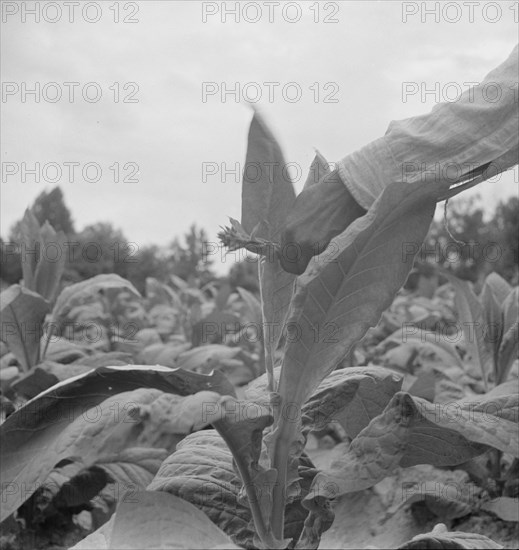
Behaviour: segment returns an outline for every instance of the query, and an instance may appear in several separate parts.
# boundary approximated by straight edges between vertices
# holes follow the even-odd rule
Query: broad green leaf
[[[52,469],[62,460],[80,457],[86,469],[91,467],[105,456],[118,454],[130,447],[152,447],[172,450],[182,437],[207,425],[212,417],[204,410],[209,404],[218,402],[220,394],[203,391],[190,396],[179,396],[165,393],[154,388],[140,388],[131,392],[124,392],[110,397],[99,404],[84,410],[81,415],[71,420],[61,431],[57,427],[60,423],[52,424],[43,432],[38,432],[23,446],[14,449],[7,442],[6,449],[2,449],[3,479],[2,494],[8,510],[13,506],[21,504],[20,499],[28,498],[37,487],[43,483]],[[13,496],[13,488],[18,488],[17,494]],[[29,489],[21,492],[22,484]]]
[[[273,466],[278,472],[278,487],[283,486],[286,474],[290,484],[295,474],[292,467],[287,467],[290,448],[297,438],[298,428],[297,423],[284,421],[284,410],[288,407],[299,409],[320,383],[348,354],[356,342],[373,326],[377,324],[383,311],[387,309],[405,281],[432,219],[438,195],[447,185],[414,186],[402,183],[391,183],[382,193],[365,216],[358,219],[336,238],[323,253],[312,260],[304,274],[298,278],[286,328],[293,333],[287,340],[278,391],[280,402],[270,447]],[[282,508],[273,510],[273,517],[282,517]],[[275,504],[282,498],[279,492],[274,498]],[[406,249],[405,243],[413,245]]]
[[[86,298],[97,295],[100,292],[112,289],[129,291],[133,296],[140,297],[140,294],[131,283],[118,275],[113,274],[101,274],[81,282],[73,284],[65,288],[60,294],[57,299],[52,312],[52,321],[59,325],[67,316],[72,309],[80,304]]]
[[[309,173],[305,182],[303,189],[307,189],[307,188],[320,182],[324,176],[331,172],[329,164],[320,152],[316,149],[316,154],[314,158],[310,167]]]
[[[400,183],[393,183],[387,187],[365,216],[356,220],[348,229],[332,241],[326,251],[312,260],[304,274],[298,278],[288,323],[293,326],[293,334],[286,346],[279,388],[279,392],[288,403],[303,403],[324,377],[334,369],[369,328],[376,325],[382,313],[391,303],[397,291],[401,288],[413,264],[414,256],[428,229],[436,204],[436,197],[444,186],[416,186]],[[413,243],[413,253],[405,253],[404,243]]]
[[[340,494],[362,490],[374,485],[389,475],[399,466],[407,467],[418,464],[431,464],[437,466],[450,466],[462,463],[488,450],[487,445],[475,443],[454,430],[454,426],[444,419],[448,412],[445,408],[436,408],[436,418],[430,413],[435,411],[435,406],[419,398],[415,398],[404,392],[399,392],[392,399],[382,414],[374,418],[367,427],[358,434],[343,457],[332,464],[329,472],[319,474],[314,478],[313,496],[336,496]],[[489,428],[482,426],[476,435],[476,439],[484,439],[480,435]]]
[[[242,184],[242,207],[241,224],[246,231],[258,238],[263,238],[273,242],[279,242],[279,233],[285,222],[287,213],[295,201],[295,192],[280,147],[260,115],[256,111],[251,122],[248,137],[248,144]]]
[[[150,409],[145,402],[134,406],[120,398],[119,394],[140,388],[154,388],[162,392],[185,396],[205,391],[213,396],[207,402],[216,400],[215,392],[221,395],[234,395],[234,390],[220,372],[207,376],[164,367],[138,366],[130,365],[123,367],[103,367],[57,384],[27,403],[8,417],[0,427],[1,483],[3,504],[1,511],[3,519],[12,513],[36,488],[35,483],[43,481],[50,470],[62,459],[72,454],[86,456],[89,451],[93,453],[106,452],[103,446],[106,441],[110,449],[120,441],[127,445],[129,434],[142,422],[148,423],[147,433],[142,435],[144,446],[163,442],[175,438],[175,428],[186,433],[201,427],[202,420],[209,420],[211,416],[197,400],[178,404],[175,411],[181,415],[187,413],[183,419],[179,417],[183,424],[175,426],[172,422],[170,406],[164,398],[155,399],[156,393],[144,393],[142,399],[153,401],[154,406]],[[113,429],[121,434],[121,439],[107,440],[108,434],[98,435],[92,440],[88,437],[80,437],[83,428],[86,435],[101,429],[102,418],[107,422],[114,419],[120,422],[113,424]],[[166,413],[167,417],[166,425],[161,429],[160,423]],[[77,438],[67,439],[67,434],[77,433]],[[20,490],[22,482],[29,488],[26,492]],[[134,418],[128,415],[137,413],[142,416]],[[164,433],[160,430],[167,429],[169,433]]]
[[[440,271],[449,281],[454,286],[455,292],[455,305],[459,315],[459,320],[461,324],[467,349],[472,359],[477,365],[481,373],[482,378],[486,389],[488,386],[487,379],[491,368],[492,362],[491,356],[485,342],[485,333],[488,329],[486,323],[482,305],[472,290],[468,282],[461,280],[445,270]]]
[[[440,523],[429,533],[416,536],[410,541],[398,547],[400,549],[490,549],[500,549],[504,547],[481,534],[460,532],[456,531],[448,532],[446,526]]]
[[[504,521],[515,522],[519,522],[519,508],[517,498],[505,497],[500,497],[482,504],[481,509],[491,512]]]
[[[136,493],[133,498],[121,503],[117,509],[110,539],[110,549],[119,550],[123,549],[132,550],[140,550],[144,548],[169,548],[194,549],[239,548],[202,512],[188,502],[168,493],[153,491],[142,491]]]
[[[40,340],[43,333],[43,321],[50,308],[49,303],[40,295],[19,285],[12,285],[0,294],[1,332],[1,340],[6,342],[10,350],[16,357],[23,369],[27,371],[39,361],[40,347]]]

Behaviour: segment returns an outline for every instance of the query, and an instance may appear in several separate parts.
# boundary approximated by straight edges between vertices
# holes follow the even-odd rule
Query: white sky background
[[[339,23],[314,22],[315,2],[298,2],[301,20],[293,24],[284,19],[280,6],[275,7],[273,24],[265,2],[252,2],[263,14],[258,23],[236,22],[232,14],[222,23],[222,10],[234,7],[235,2],[213,2],[220,12],[202,21],[203,1],[157,1],[119,2],[121,20],[137,6],[136,23],[114,23],[113,1],[92,2],[101,9],[101,19],[95,23],[85,21],[78,6],[70,23],[66,6],[58,23],[44,22],[43,9],[51,19],[57,13],[40,1],[41,23],[34,23],[34,15],[8,14],[14,2],[2,1],[1,56],[1,81],[34,88],[34,83],[58,82],[64,97],[55,104],[28,94],[24,103],[20,93],[2,98],[1,162],[26,163],[28,168],[55,161],[64,167],[62,180],[52,184],[28,174],[24,183],[18,175],[3,178],[0,234],[6,239],[9,229],[42,190],[60,184],[78,230],[97,221],[108,221],[122,229],[128,240],[138,244],[167,244],[196,221],[215,240],[219,226],[226,223],[228,215],[240,219],[241,183],[233,174],[202,177],[203,162],[214,162],[232,168],[245,160],[247,130],[253,112],[229,94],[223,102],[220,93],[202,101],[202,82],[226,83],[229,88],[256,81],[264,94],[257,104],[282,145],[286,160],[304,167],[296,188],[301,189],[316,147],[332,162],[383,135],[390,121],[427,113],[438,100],[452,99],[454,87],[444,88],[447,83],[457,83],[463,91],[466,82],[479,81],[509,55],[518,39],[517,2],[460,2],[439,10],[439,22],[423,11],[424,2],[361,1],[320,2],[320,19],[332,15]],[[480,193],[483,205],[493,210],[498,201],[517,193],[517,170],[502,177],[498,183],[486,182],[468,193]],[[122,176],[130,174],[121,168],[127,161],[139,165],[138,183],[115,183],[110,166],[119,161]],[[429,94],[425,103],[418,93],[402,101],[403,82],[413,82],[432,91],[437,82],[441,95]],[[121,89],[126,82],[138,83],[137,103],[114,102],[113,82],[120,82],[122,99],[130,90]],[[99,163],[104,173],[97,184],[84,181],[80,169],[87,162]],[[103,94],[98,103],[84,101],[80,91],[87,82],[97,82]],[[296,82],[302,90],[301,100],[291,104],[280,91],[288,82]],[[338,103],[323,103],[325,83],[336,82]],[[73,182],[69,182],[64,162],[81,162]],[[80,82],[71,104],[64,82]],[[263,82],[278,82],[272,103]],[[317,82],[322,95],[316,104],[310,86]],[[297,14],[294,5],[286,14],[291,19]],[[35,2],[16,2],[34,10]],[[244,16],[255,17],[254,6]],[[91,20],[96,13],[94,7],[88,13]],[[410,13],[404,23],[403,11]]]

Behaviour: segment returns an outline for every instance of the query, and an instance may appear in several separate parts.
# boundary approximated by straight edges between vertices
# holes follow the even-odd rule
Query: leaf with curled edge
[[[342,458],[332,463],[330,471],[318,474],[314,479],[312,490],[307,498],[316,497],[333,497],[346,493],[363,490],[374,485],[389,475],[399,466],[404,467],[426,463],[438,466],[446,466],[460,464],[488,450],[488,446],[470,441],[459,433],[431,421],[422,413],[421,406],[427,402],[400,391],[391,400],[382,414],[376,417],[355,438]]]
[[[285,223],[287,214],[295,200],[295,191],[280,147],[270,130],[261,116],[255,111],[249,130],[247,151],[242,184],[242,207],[241,224],[247,233],[251,234],[255,230],[255,237],[265,239],[272,242],[279,242],[281,229]]]
[[[455,305],[461,321],[465,344],[472,359],[477,365],[480,371],[486,390],[488,386],[487,378],[491,368],[492,362],[491,356],[485,341],[485,331],[486,327],[484,313],[482,305],[472,290],[468,282],[460,279],[444,269],[440,271],[453,286],[455,290]]]
[[[389,307],[395,295],[404,283],[412,267],[414,257],[425,237],[432,219],[439,194],[447,188],[448,184],[417,186],[400,183],[393,183],[386,187],[365,216],[356,220],[340,235],[332,240],[328,248],[310,262],[305,273],[297,279],[296,288],[287,320],[287,326],[291,324],[297,328],[297,337],[287,341],[278,390],[280,403],[269,448],[273,466],[279,473],[278,486],[291,485],[297,473],[287,467],[291,445],[296,441],[299,425],[284,421],[284,410],[288,407],[299,409],[326,376],[333,371],[370,327],[377,324],[383,311]],[[283,513],[280,492],[274,498],[273,518],[278,517],[275,532],[279,531]],[[412,253],[406,254],[402,245],[407,242],[413,244]],[[326,327],[333,327],[331,340]]]
[[[382,412],[394,394],[401,389],[403,378],[392,370],[376,366],[352,367],[334,371],[323,380],[302,408],[302,419],[305,426],[319,429],[332,420],[338,420],[351,438],[355,437],[373,418]],[[267,375],[263,374],[248,385],[245,391],[245,398],[269,405],[269,394],[267,384]],[[280,367],[275,367],[274,372],[274,379],[278,381],[281,371]]]
[[[475,533],[468,533],[455,531],[449,532],[444,524],[441,523],[436,525],[430,533],[415,536],[412,540],[398,547],[398,549],[500,549],[504,547],[483,535]]]
[[[321,181],[323,177],[330,173],[330,166],[322,154],[316,149],[316,153],[309,170],[309,173],[305,182],[303,189],[307,189],[313,185],[317,184]]]
[[[55,442],[71,433],[69,426],[77,420],[87,429],[89,411],[97,419],[98,407],[110,397],[112,418],[118,412],[123,425],[118,428],[122,435],[128,432],[122,429],[138,426],[138,422],[123,424],[129,410],[122,409],[128,402],[116,399],[121,393],[145,387],[158,389],[163,392],[186,396],[206,390],[222,395],[234,395],[234,390],[223,375],[216,372],[209,376],[163,367],[129,365],[122,367],[102,367],[59,383],[40,394],[10,415],[0,427],[0,455],[2,467],[0,471],[3,503],[0,512],[2,521],[19,507],[23,501],[31,496],[30,491],[12,491],[13,487],[23,483],[28,487],[35,487],[35,483],[43,481],[50,470],[63,458]],[[76,442],[72,436],[68,440],[72,447],[64,444],[63,451],[68,457],[74,445],[87,445],[87,439]],[[91,450],[95,452],[106,438],[100,438]],[[100,427],[100,422],[90,422],[91,428]],[[111,415],[109,407],[105,415]]]
[[[136,493],[131,500],[127,500],[121,503],[116,511],[113,527],[110,538],[110,549],[118,550],[123,548],[138,550],[145,548],[179,548],[183,549],[228,548],[240,548],[232,543],[229,537],[222,532],[204,513],[188,502],[171,494],[155,491],[142,491]]]
[[[383,411],[395,393],[401,390],[403,378],[393,371],[382,367],[371,366],[340,369],[335,371],[325,378],[303,407],[303,425],[311,426],[318,429],[323,427],[333,419],[338,420],[341,424],[350,438],[355,438],[368,423]]]

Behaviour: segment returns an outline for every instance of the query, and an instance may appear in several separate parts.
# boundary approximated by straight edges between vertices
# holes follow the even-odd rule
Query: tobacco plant
[[[112,463],[122,459],[141,468],[144,453],[149,474],[140,478],[136,493],[120,495],[115,516],[74,548],[126,548],[159,547],[175,542],[178,547],[317,548],[322,534],[333,523],[333,502],[342,495],[370,488],[398,469],[420,464],[448,467],[464,464],[492,449],[517,459],[519,454],[517,382],[507,379],[510,367],[509,341],[503,332],[496,357],[495,386],[490,392],[457,402],[455,408],[439,410],[433,403],[402,390],[402,376],[387,368],[376,366],[338,368],[370,327],[375,326],[404,283],[415,259],[405,252],[404,243],[422,244],[438,201],[458,192],[449,188],[450,182],[433,182],[426,185],[390,184],[367,212],[333,240],[325,251],[314,258],[299,278],[282,270],[279,258],[285,252],[279,244],[284,221],[296,198],[293,183],[287,175],[281,149],[261,118],[256,113],[250,128],[242,191],[242,222],[233,220],[220,236],[230,248],[244,247],[260,255],[259,268],[262,335],[265,373],[250,384],[243,399],[237,399],[234,388],[219,371],[206,376],[178,368],[129,365],[99,368],[52,386],[9,416],[0,428],[2,440],[2,520],[8,520],[48,477],[76,460],[80,471],[94,477],[100,485],[98,467],[117,479]],[[333,421],[340,422],[350,444],[327,471],[318,471],[304,451],[308,433]],[[485,536],[445,531],[442,527],[402,547],[439,543],[447,547],[499,547]],[[317,185],[330,168],[320,154],[316,155],[305,186]],[[98,422],[88,424],[85,415],[97,410]],[[69,474],[69,484],[80,478],[77,470]],[[17,490],[22,481],[29,490]],[[124,414],[114,418],[114,409]]]

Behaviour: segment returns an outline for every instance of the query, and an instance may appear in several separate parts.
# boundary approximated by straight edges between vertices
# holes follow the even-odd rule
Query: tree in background
[[[253,293],[259,293],[258,261],[257,257],[251,257],[234,264],[231,268],[229,274],[229,281],[232,288],[241,287]]]
[[[169,255],[168,259],[170,268],[170,272],[180,277],[185,280],[197,280],[201,286],[214,279],[215,275],[211,268],[212,261],[207,253],[206,244],[210,242],[204,229],[198,229],[194,223],[184,237],[185,244],[181,244],[178,238],[173,241],[169,248]]]
[[[450,269],[461,278],[475,282],[495,270],[513,284],[517,284],[518,258],[517,236],[519,227],[519,199],[514,197],[504,202],[500,202],[491,218],[486,222],[484,210],[478,204],[479,196],[468,198],[461,197],[449,202],[447,209],[447,224],[442,220],[434,220],[418,259],[433,261],[443,267]]]

